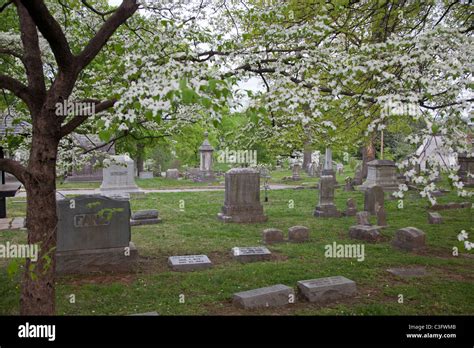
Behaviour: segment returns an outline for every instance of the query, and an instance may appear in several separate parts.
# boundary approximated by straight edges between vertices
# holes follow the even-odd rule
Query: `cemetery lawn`
[[[325,257],[325,245],[335,242],[345,244],[362,243],[348,238],[348,227],[355,224],[355,217],[321,219],[311,216],[317,201],[317,189],[289,189],[269,191],[269,202],[262,202],[269,222],[258,224],[225,224],[215,219],[223,203],[224,192],[148,193],[145,199],[131,200],[132,210],[147,209],[158,209],[163,220],[160,225],[132,227],[132,240],[140,252],[139,272],[132,274],[69,276],[57,279],[57,315],[122,315],[155,311],[163,315],[244,315],[248,314],[293,315],[474,315],[474,252],[465,250],[457,235],[463,229],[474,236],[474,222],[472,209],[445,210],[440,212],[446,222],[440,225],[428,225],[427,220],[427,201],[410,192],[405,198],[403,209],[398,209],[396,200],[385,201],[389,227],[382,230],[383,241],[376,244],[365,243],[365,260],[361,262],[351,259]],[[235,308],[231,301],[233,293],[281,283],[295,288],[297,281],[337,275],[344,276],[355,281],[358,287],[357,297],[325,305],[318,305],[299,300],[294,304],[281,308],[249,311]],[[261,233],[264,228],[274,227],[285,231],[293,225],[309,226],[311,241],[301,244],[286,243],[268,246],[274,257],[271,261],[241,264],[231,258],[230,249],[235,246],[261,246]],[[19,314],[19,274],[8,275],[10,261],[0,260],[0,314]],[[399,251],[392,248],[390,242],[397,229],[413,225],[427,233],[427,249],[416,253]],[[207,254],[214,264],[212,269],[187,273],[171,272],[167,265],[168,255]],[[387,273],[386,268],[424,266],[429,274],[422,277],[403,278]],[[359,192],[344,192],[340,187],[336,192],[337,209],[344,210],[347,197],[355,197],[359,211],[363,206],[363,194]],[[0,243],[26,243],[26,231],[1,231]],[[8,212],[13,216],[24,215],[25,206],[8,199]],[[439,198],[440,203],[467,201],[452,193]],[[452,247],[459,247],[459,257],[452,256]],[[185,210],[179,211],[179,200],[184,200]],[[70,294],[75,294],[75,303],[70,303]],[[288,208],[289,199],[294,201],[294,208]],[[399,294],[403,295],[403,303],[398,302]],[[184,303],[180,303],[180,295],[184,295]]]

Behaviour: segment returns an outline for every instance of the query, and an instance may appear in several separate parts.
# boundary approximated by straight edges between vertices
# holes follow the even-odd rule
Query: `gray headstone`
[[[362,211],[356,213],[357,224],[360,225],[371,225],[369,221],[369,213],[366,211]]]
[[[376,242],[380,240],[381,239],[381,235],[378,226],[360,225],[354,225],[356,226],[351,226],[349,230],[349,234],[350,238],[355,239],[362,240],[370,242]]]
[[[435,212],[428,212],[428,223],[431,224],[441,224],[443,221],[442,217],[439,213]]]
[[[319,190],[319,203],[315,210],[313,214],[316,217],[340,217],[341,213],[337,209],[334,203],[334,180],[333,176],[329,175],[322,175],[320,179]]]
[[[292,167],[292,180],[294,180],[295,181],[300,180],[300,170],[301,168],[299,164],[294,164]]]
[[[82,273],[116,271],[129,271],[135,267],[138,256],[137,250],[131,241],[131,231],[129,222],[130,216],[130,206],[128,200],[117,200],[102,196],[80,196],[69,199],[65,199],[57,201],[58,225],[57,233],[56,270],[59,274],[76,273]]]
[[[287,286],[280,284],[272,286],[236,293],[233,295],[233,302],[236,306],[247,309],[259,308],[274,307],[284,306],[288,304],[294,303],[295,298],[293,289]]]
[[[166,172],[166,178],[169,179],[178,179],[179,177],[179,170],[177,169],[168,169]]]
[[[260,175],[257,170],[249,168],[234,168],[225,173],[225,194],[224,205],[221,211],[218,215],[219,219],[225,222],[249,223],[258,222],[266,222],[268,217],[264,215],[263,207],[260,201]]]
[[[212,263],[206,255],[187,255],[185,256],[172,256],[168,258],[168,263],[174,271],[190,271],[204,269],[212,267]]]
[[[385,210],[383,206],[378,206],[380,205],[376,204],[376,208],[377,224],[379,226],[387,226],[387,219]]]
[[[252,262],[258,261],[269,260],[271,256],[271,252],[265,247],[234,247],[231,252],[234,259],[238,261],[243,263]]]
[[[425,233],[422,231],[414,227],[407,227],[398,230],[391,244],[395,247],[403,250],[412,251],[421,249],[425,247]]]
[[[376,206],[377,204],[382,207],[384,206],[384,192],[381,186],[369,186],[365,192],[364,209],[364,210],[369,212],[370,214],[375,215],[376,213]]]
[[[151,210],[142,210],[136,211],[132,213],[131,218],[134,220],[149,219],[153,219],[158,218],[158,210],[154,209],[149,209]]]
[[[401,277],[412,277],[423,276],[427,275],[427,272],[425,267],[414,267],[410,268],[391,268],[387,269],[388,272]]]
[[[103,179],[100,189],[101,193],[108,196],[125,194],[140,191],[134,180],[135,171],[134,166],[134,161],[127,155],[116,155],[104,160]]]
[[[356,283],[350,279],[340,276],[334,276],[336,277],[331,277],[308,280],[298,281],[297,285],[302,294],[308,301],[324,303],[355,295],[357,291]]]
[[[353,198],[348,198],[346,202],[346,210],[345,215],[348,216],[355,216],[357,212],[356,204]]]
[[[150,179],[154,177],[153,174],[153,172],[147,171],[143,171],[139,173],[139,178],[142,179]]]
[[[156,311],[152,311],[152,312],[139,313],[135,314],[131,314],[128,316],[159,316],[159,315]]]
[[[307,227],[303,226],[293,226],[288,229],[288,238],[290,242],[305,242],[309,240],[309,230]]]
[[[283,232],[280,230],[274,228],[271,228],[263,230],[262,235],[263,242],[266,244],[280,243],[284,241]]]
[[[345,182],[344,191],[350,192],[348,191],[354,191],[354,183],[352,178],[348,177],[345,180]]]

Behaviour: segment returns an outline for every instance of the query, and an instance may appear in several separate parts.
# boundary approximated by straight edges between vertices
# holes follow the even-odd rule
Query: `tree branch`
[[[136,0],[124,0],[120,6],[105,22],[93,38],[89,42],[82,52],[77,57],[80,70],[89,64],[93,60],[116,30],[123,23],[134,14],[138,7]]]
[[[55,57],[55,59],[61,70],[69,66],[73,63],[73,56],[66,38],[59,24],[51,14],[42,0],[29,1],[29,0],[19,0],[27,10],[36,25],[49,44]]]
[[[0,88],[3,88],[8,90],[14,94],[16,96],[21,99],[29,106],[31,106],[31,97],[30,92],[27,86],[26,86],[19,81],[15,79],[5,75],[0,75]]]
[[[26,168],[17,161],[10,159],[0,159],[0,170],[5,171],[13,175],[24,185],[25,183],[25,174],[27,173]]]
[[[72,132],[83,123],[87,120],[89,116],[78,115],[73,117],[70,121],[61,127],[61,137],[64,137]],[[90,101],[95,102],[95,114],[96,114],[114,106],[116,100],[114,99],[101,102],[94,100],[89,99],[84,101]]]

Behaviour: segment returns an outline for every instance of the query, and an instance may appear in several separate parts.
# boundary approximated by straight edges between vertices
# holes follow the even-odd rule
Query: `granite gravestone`
[[[300,170],[301,168],[299,164],[293,164],[292,169],[292,179],[293,181],[297,181],[300,180]]]
[[[212,267],[212,263],[206,255],[187,255],[185,256],[172,256],[168,258],[168,263],[174,271],[191,271],[205,269]]]
[[[295,298],[293,289],[282,284],[278,284],[273,286],[235,293],[233,297],[233,304],[236,306],[247,309],[274,307],[284,306],[293,303]]]
[[[384,192],[381,186],[375,186],[369,186],[365,192],[364,206],[364,210],[369,212],[370,214],[375,215],[376,213],[376,209],[377,205],[381,207],[384,207]]]
[[[459,167],[458,174],[461,182],[463,182],[465,187],[474,187],[474,153],[469,154],[467,153],[463,153],[458,155],[458,163]]]
[[[346,202],[346,210],[345,215],[348,216],[355,216],[357,212],[356,204],[353,198],[348,198]]]
[[[373,160],[367,164],[368,170],[367,178],[365,182],[358,188],[361,190],[366,190],[374,185],[382,187],[385,192],[393,192],[398,190],[399,184],[396,171],[396,166],[394,162],[389,160]]]
[[[268,248],[264,247],[234,247],[231,251],[233,258],[238,261],[243,263],[259,261],[269,260],[271,256],[271,253]]]
[[[396,248],[408,251],[414,251],[422,249],[425,247],[425,233],[419,229],[412,227],[408,227],[400,229],[396,232],[394,239],[391,244]]]
[[[140,210],[133,213],[132,212],[130,223],[131,226],[147,225],[152,224],[156,224],[161,222],[161,220],[158,216],[159,214],[158,210],[154,209],[149,209],[151,210]]]
[[[274,228],[270,228],[268,229],[263,230],[262,235],[263,242],[266,244],[280,243],[284,241],[283,231]]]
[[[218,218],[225,222],[249,223],[258,222],[266,222],[268,217],[264,215],[263,207],[260,201],[260,175],[257,170],[249,168],[234,168],[225,173],[225,194],[224,205],[220,213],[218,213]]]
[[[81,196],[68,199],[62,199],[57,202],[58,225],[57,232],[56,270],[58,274],[116,271],[131,271],[136,264],[138,253],[134,245],[131,241],[131,233],[129,221],[130,217],[130,204],[128,200],[120,200],[98,195],[96,196]]]
[[[333,176],[329,175],[322,175],[320,179],[319,190],[319,203],[315,210],[313,215],[316,217],[339,217],[341,214],[337,209],[334,203],[334,180]]]
[[[179,170],[177,169],[168,169],[166,172],[166,178],[169,179],[173,179],[175,180],[179,178]]]
[[[206,132],[204,133],[205,138],[203,142],[199,148],[200,158],[199,179],[202,181],[211,181],[215,179],[212,167],[213,154],[214,150],[208,139],[208,133]]]
[[[305,242],[309,240],[309,230],[307,227],[303,226],[293,226],[288,229],[288,240],[291,242],[297,242],[295,243]]]
[[[116,155],[104,160],[103,179],[102,184],[100,187],[101,194],[108,196],[121,195],[140,191],[134,180],[135,171],[134,168],[134,161],[127,155]]]
[[[323,303],[337,300],[346,297],[354,296],[357,291],[356,283],[350,279],[340,276],[333,276],[335,277],[330,277],[308,280],[298,281],[297,284],[299,290],[303,296],[305,298],[310,302],[316,302]]]

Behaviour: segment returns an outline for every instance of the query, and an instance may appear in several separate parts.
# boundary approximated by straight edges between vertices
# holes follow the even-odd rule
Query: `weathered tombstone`
[[[346,210],[345,215],[348,216],[355,216],[357,212],[356,204],[353,198],[348,198],[346,202]]]
[[[336,171],[338,175],[343,174],[344,170],[344,165],[341,163],[336,163]]]
[[[269,260],[271,256],[271,252],[265,247],[234,247],[231,251],[233,258],[238,261],[243,263],[260,261]]]
[[[349,237],[352,239],[362,240],[370,242],[376,242],[380,240],[381,239],[381,235],[378,226],[362,225],[355,225],[350,227],[349,232]]]
[[[341,214],[337,209],[334,203],[334,172],[332,168],[331,153],[330,149],[326,149],[325,167],[322,172],[319,185],[319,203],[315,210],[313,215],[316,217],[339,217]]]
[[[293,181],[297,181],[301,179],[300,176],[300,168],[301,168],[299,164],[293,164],[292,169],[292,179]]]
[[[142,179],[151,179],[155,176],[153,176],[153,172],[149,171],[141,171],[139,174],[139,178]]]
[[[264,215],[263,207],[260,202],[260,173],[254,169],[248,168],[233,168],[226,173],[225,178],[225,198],[221,213],[218,214],[218,218],[225,222],[249,223],[258,222],[266,222],[268,217]]]
[[[353,185],[356,186],[362,185],[363,181],[362,165],[360,164],[358,164],[355,170],[355,173],[353,181]]]
[[[108,196],[117,195],[121,195],[140,191],[134,180],[135,171],[134,168],[134,161],[127,155],[117,155],[104,160],[103,179],[100,189],[101,193]]]
[[[166,172],[166,178],[169,179],[173,179],[175,180],[179,178],[179,170],[174,168],[170,169],[169,168]]]
[[[241,292],[233,294],[233,304],[236,306],[247,309],[274,307],[285,306],[285,305],[294,303],[295,299],[294,290],[290,287],[278,283],[277,285]]]
[[[377,204],[382,207],[384,206],[384,192],[382,188],[382,187],[376,185],[374,186],[369,186],[365,192],[364,206],[364,210],[369,212],[369,213],[373,215],[377,214],[375,209]]]
[[[60,274],[117,271],[130,271],[135,267],[138,257],[138,252],[131,240],[131,231],[129,222],[130,216],[130,204],[128,200],[118,200],[103,196],[81,196],[68,199],[57,200],[58,225],[57,232],[56,272]]]
[[[469,158],[467,153],[463,153],[458,155],[458,163],[459,167],[458,171],[458,175],[460,179],[464,184],[465,187],[474,187],[474,154],[469,154]]]
[[[414,227],[407,227],[398,230],[392,242],[393,246],[399,249],[410,251],[418,250],[425,247],[425,233],[422,231]]]
[[[366,211],[356,212],[357,224],[360,225],[371,225],[369,221],[369,213]]]
[[[442,217],[439,213],[435,212],[428,212],[428,223],[431,224],[441,224],[443,221]]]
[[[399,183],[397,178],[396,167],[395,162],[388,160],[373,160],[367,164],[368,168],[368,172],[366,181],[358,188],[361,190],[366,190],[373,186],[381,186],[385,192],[393,192],[399,190]]]
[[[130,223],[131,226],[145,225],[152,224],[156,224],[161,222],[161,220],[158,216],[159,213],[158,210],[152,209],[150,210],[142,210],[132,213]]]
[[[311,177],[315,177],[317,176],[317,172],[318,168],[317,163],[313,161],[309,166],[308,169],[308,175]]]
[[[212,267],[212,263],[206,255],[187,255],[185,256],[172,256],[168,258],[168,263],[172,269],[172,270],[177,271],[191,271],[205,269]]]
[[[266,244],[280,243],[284,241],[283,231],[274,228],[270,228],[268,229],[263,230],[262,235],[263,242]]]
[[[201,181],[211,181],[215,179],[213,169],[212,171],[212,166],[213,154],[214,150],[208,139],[208,132],[204,133],[205,138],[203,142],[199,148],[200,158],[199,177]]]
[[[307,227],[303,226],[293,226],[288,229],[288,240],[291,242],[297,242],[297,243],[301,242],[305,242],[309,240],[309,230]]]
[[[354,191],[354,186],[353,179],[349,177],[346,177],[345,182],[344,191],[348,192],[353,191]]]
[[[324,176],[331,176],[332,178],[333,184],[334,186],[338,185],[336,177],[336,174],[333,167],[332,155],[332,151],[330,148],[326,148],[326,150],[323,168],[321,172],[321,177]]]
[[[377,225],[380,226],[387,226],[387,220],[386,213],[384,207],[385,206],[380,206],[377,202],[376,205],[376,209]]]
[[[394,275],[401,277],[412,277],[425,276],[428,274],[425,267],[413,267],[409,268],[391,268],[387,269],[388,272]]]
[[[297,284],[298,288],[303,296],[310,302],[324,303],[341,299],[342,298],[354,296],[357,291],[356,283],[350,279],[340,276],[333,276],[335,277],[330,277],[308,280],[298,281]]]

